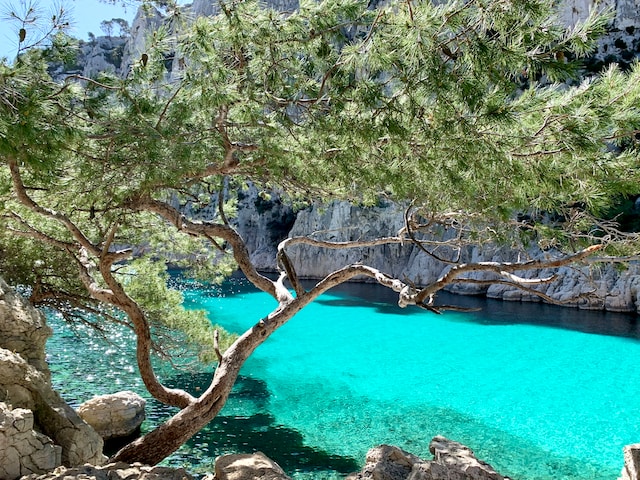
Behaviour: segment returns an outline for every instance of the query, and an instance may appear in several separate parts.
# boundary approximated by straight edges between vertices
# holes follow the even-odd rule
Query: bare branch
[[[601,245],[593,245],[582,250],[575,254],[552,260],[538,259],[525,262],[487,262],[467,263],[459,264],[453,267],[435,282],[419,291],[412,299],[411,303],[417,304],[423,303],[425,299],[433,296],[437,291],[441,290],[447,285],[453,283],[461,275],[465,273],[483,271],[492,272],[500,276],[506,277],[509,274],[516,271],[541,269],[556,268],[580,261],[604,247]],[[522,282],[514,282],[516,285]]]
[[[281,265],[285,272],[285,273],[298,296],[302,295],[305,291],[300,282],[295,269],[292,264],[284,248],[278,251],[277,256],[278,261]]]
[[[5,227],[14,234],[19,236],[33,238],[63,250],[74,249],[78,247],[75,244],[59,240],[36,229],[22,218],[20,215],[15,212],[11,212],[8,216],[18,222],[26,230],[19,230],[9,226]]]
[[[342,241],[337,242],[333,241],[320,240],[303,236],[299,236],[297,237],[291,237],[284,240],[278,245],[278,251],[282,250],[288,247],[300,244],[335,250],[349,248],[369,247],[392,244],[404,244],[404,238],[399,236],[387,237],[382,237],[370,240]]]
[[[219,363],[219,365],[222,361],[222,354],[219,347],[219,330],[215,328],[214,333],[214,350]]]
[[[32,199],[27,193],[20,172],[16,159],[10,158],[8,163],[10,170],[13,186],[17,197],[20,202],[34,212],[51,219],[55,220],[66,227],[76,241],[78,241],[82,247],[90,251],[97,256],[100,254],[100,250],[88,240],[77,226],[64,214],[50,210],[41,206]]]
[[[96,266],[90,261],[87,249],[81,248],[79,256],[75,257],[79,268],[79,277],[85,287],[91,296],[100,301],[113,305],[117,305],[117,300],[112,290],[101,287],[92,274],[96,270]]]
[[[452,248],[456,251],[456,257],[452,260],[448,260],[438,255],[433,251],[427,250],[424,246],[425,242],[416,238],[414,230],[419,228],[421,229],[428,228],[433,222],[433,218],[426,225],[417,225],[411,217],[410,213],[411,207],[408,207],[404,215],[405,223],[405,227],[400,231],[407,234],[412,242],[422,251],[436,260],[446,264],[455,264],[460,261],[461,251],[460,244],[459,240]],[[449,244],[447,242],[437,242],[437,245]],[[461,232],[460,230],[458,240],[460,239]]]
[[[180,92],[182,88],[182,85],[179,85],[174,92],[167,101],[162,111],[159,116],[158,120],[155,125],[155,130],[158,130],[164,118],[165,117],[169,107],[171,104],[175,99]]]
[[[222,221],[225,225],[229,226],[230,224],[224,211],[224,189],[225,179],[227,178],[223,178],[221,184],[220,188],[218,192],[218,208],[220,217]]]
[[[289,301],[292,297],[289,291],[285,288],[278,288],[276,283],[258,272],[252,263],[246,246],[242,238],[231,226],[218,224],[210,222],[194,222],[190,220],[176,209],[166,203],[146,197],[131,200],[131,209],[145,210],[158,214],[181,231],[208,239],[212,237],[222,238],[231,245],[235,261],[247,278],[251,282],[259,289],[270,294],[280,303]]]

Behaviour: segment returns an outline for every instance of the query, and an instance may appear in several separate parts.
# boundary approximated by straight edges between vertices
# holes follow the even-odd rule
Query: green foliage
[[[184,347],[181,340],[186,340],[190,345],[198,350],[200,359],[205,362],[211,362],[216,360],[216,355],[214,349],[214,331],[218,329],[220,336],[220,350],[225,351],[236,338],[217,325],[212,325],[205,310],[186,310],[183,304],[183,297],[180,291],[169,287],[169,277],[164,262],[154,261],[148,257],[140,257],[118,269],[118,274],[129,295],[141,306],[151,324],[159,329],[160,335],[165,337],[162,343],[164,347]],[[169,338],[166,338],[166,330],[161,327],[169,328]],[[175,338],[176,332],[180,332],[179,338]]]
[[[614,66],[595,77],[579,82],[580,59],[590,52],[609,17],[596,15],[569,32],[555,21],[552,2],[544,0],[496,0],[392,2],[375,10],[358,0],[302,1],[298,10],[286,14],[266,9],[258,1],[221,2],[222,14],[177,29],[172,22],[150,35],[147,46],[124,79],[104,74],[98,78],[53,82],[47,71],[47,52],[32,49],[21,54],[13,64],[0,63],[0,207],[6,227],[0,238],[0,270],[12,272],[14,282],[46,282],[53,290],[83,291],[77,276],[77,241],[59,218],[38,213],[16,200],[6,165],[16,161],[32,199],[76,226],[91,244],[112,251],[123,246],[136,246],[135,254],[154,259],[119,265],[120,278],[157,324],[186,328],[191,339],[200,337],[202,321],[175,309],[181,300],[178,293],[167,288],[162,264],[178,265],[209,281],[217,281],[235,266],[221,241],[188,237],[135,205],[142,197],[204,209],[226,177],[230,189],[239,190],[245,181],[282,188],[295,204],[319,198],[341,198],[372,205],[383,199],[413,203],[425,213],[467,215],[469,237],[481,241],[490,233],[510,244],[523,236],[546,239],[548,246],[571,243],[574,233],[597,241],[603,237],[586,220],[515,230],[511,224],[515,210],[532,212],[532,223],[551,211],[562,217],[578,204],[591,219],[608,211],[618,198],[636,193],[639,179],[636,132],[640,131],[640,66],[624,72]],[[43,259],[47,272],[59,272],[59,279],[32,269],[33,258]],[[68,37],[56,36],[52,51],[67,51]],[[176,23],[181,18],[176,5],[166,5]],[[226,220],[219,215],[207,221],[220,224]],[[229,217],[234,205],[225,205]]]

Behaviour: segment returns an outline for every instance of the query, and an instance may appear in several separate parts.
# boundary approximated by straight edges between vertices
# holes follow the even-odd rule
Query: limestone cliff
[[[616,62],[627,66],[640,55],[640,11],[637,0],[564,0],[559,3],[560,17],[565,24],[571,27],[584,20],[592,9],[603,11],[609,9],[613,10],[613,18],[608,30],[608,34],[600,40],[598,50],[589,64],[597,68],[612,62]]]
[[[12,291],[0,277],[0,479],[11,480],[30,473],[42,473],[59,465],[79,465],[87,462],[98,464],[106,459],[102,454],[103,441],[51,387],[50,372],[45,360],[45,342],[52,332],[45,323],[43,315]]]
[[[595,268],[587,266],[561,268],[558,272],[560,279],[541,288],[544,293],[559,301],[572,300],[566,305],[589,309],[597,309],[615,311],[640,312],[640,267],[636,261],[622,267],[618,265],[607,265]],[[428,256],[410,244],[353,250],[327,251],[305,246],[295,246],[290,253],[291,259],[304,277],[319,278],[350,263],[361,262],[375,267],[397,278],[408,278],[420,286],[432,282],[445,273],[448,267]],[[336,202],[326,205],[315,205],[298,213],[290,235],[303,235],[312,232],[322,232],[322,238],[337,241],[364,239],[394,235],[403,227],[403,209],[396,205],[390,204],[369,208],[358,207],[344,202]],[[482,286],[461,284],[452,286],[448,291],[461,294],[486,295],[487,297],[514,301],[540,301],[539,297],[502,285]],[[519,254],[506,248],[494,247],[470,247],[463,252],[463,261],[516,261]],[[527,253],[528,258],[542,258],[555,252],[545,252],[533,247]],[[533,271],[522,274],[526,278],[548,275],[552,272]],[[491,279],[490,274],[476,274],[475,278],[484,280]],[[584,294],[583,298],[576,300],[576,294]]]
[[[558,3],[559,18],[569,27],[573,27],[586,18],[592,9],[612,9],[614,13],[607,35],[600,40],[598,50],[588,63],[588,67],[598,71],[602,66],[612,62],[628,65],[640,56],[640,12],[636,0],[563,0]],[[140,58],[145,49],[149,34],[167,21],[160,11],[152,8],[140,8],[132,23],[130,37],[95,37],[91,42],[82,42],[77,64],[66,69],[72,71],[80,71],[87,76],[92,76],[101,71],[110,70],[123,76],[127,74],[131,65]],[[216,0],[194,0],[187,8],[185,17],[188,23],[197,17],[215,15],[220,11]],[[299,0],[265,0],[265,5],[281,11],[289,11],[298,7]],[[375,5],[384,1],[372,0],[370,4]],[[176,67],[168,65],[170,72]]]

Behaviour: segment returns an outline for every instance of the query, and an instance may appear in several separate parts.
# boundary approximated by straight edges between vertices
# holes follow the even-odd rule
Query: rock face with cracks
[[[45,360],[45,343],[51,332],[40,313],[12,290],[0,278],[0,478],[10,480],[32,473],[42,473],[59,465],[78,465],[86,463],[101,463],[106,459],[102,454],[103,441],[97,433],[79,417],[75,411],[52,389],[49,370]]]
[[[261,451],[254,454],[241,454],[225,455],[217,458],[215,465],[215,474],[213,479],[218,480],[251,480],[259,478],[262,480],[290,480],[280,466],[266,456]]]
[[[135,433],[140,427],[145,418],[145,410],[146,400],[136,393],[129,391],[122,391],[113,394],[103,395],[92,398],[78,407],[77,412],[84,421],[93,427],[104,440],[121,437],[126,437]]]
[[[193,480],[193,477],[181,468],[159,467],[160,466],[153,467],[136,464],[131,465],[119,462],[102,466],[86,465],[73,468],[59,467],[49,473],[42,475],[36,475],[34,474],[23,477],[22,480],[135,480]]]
[[[473,451],[457,442],[445,438],[441,436],[435,436],[430,443],[430,451],[434,456],[434,460],[424,460],[397,447],[388,445],[381,445],[370,450],[367,454],[365,466],[361,471],[348,476],[346,480],[506,480],[503,476],[498,473],[489,465],[475,457]]]

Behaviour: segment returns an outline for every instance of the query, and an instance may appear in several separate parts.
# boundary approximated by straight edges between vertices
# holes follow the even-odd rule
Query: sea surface
[[[349,284],[321,297],[271,336],[247,362],[223,413],[164,463],[184,467],[199,475],[211,471],[214,457],[226,453],[263,451],[297,479],[337,479],[361,468],[368,448],[383,443],[392,444],[428,459],[430,439],[440,434],[469,446],[478,456],[512,479],[616,479],[623,465],[622,446],[640,441],[640,324],[636,315],[593,312],[538,304],[505,302],[445,295],[443,301],[478,308],[477,312],[447,312],[441,315],[417,309],[400,309],[392,292],[375,285]],[[50,320],[55,332],[47,347],[54,384],[73,406],[95,395],[129,389],[148,397],[138,377],[131,332],[114,328],[103,338],[82,326],[71,329],[52,314]],[[249,287],[242,279],[231,279],[221,286],[202,288],[181,282],[188,308],[206,308],[212,321],[240,334],[275,307],[274,299]],[[172,364],[158,363],[161,380],[197,393],[207,387],[214,367],[200,365],[187,355]],[[148,431],[175,411],[150,400],[143,431]]]

